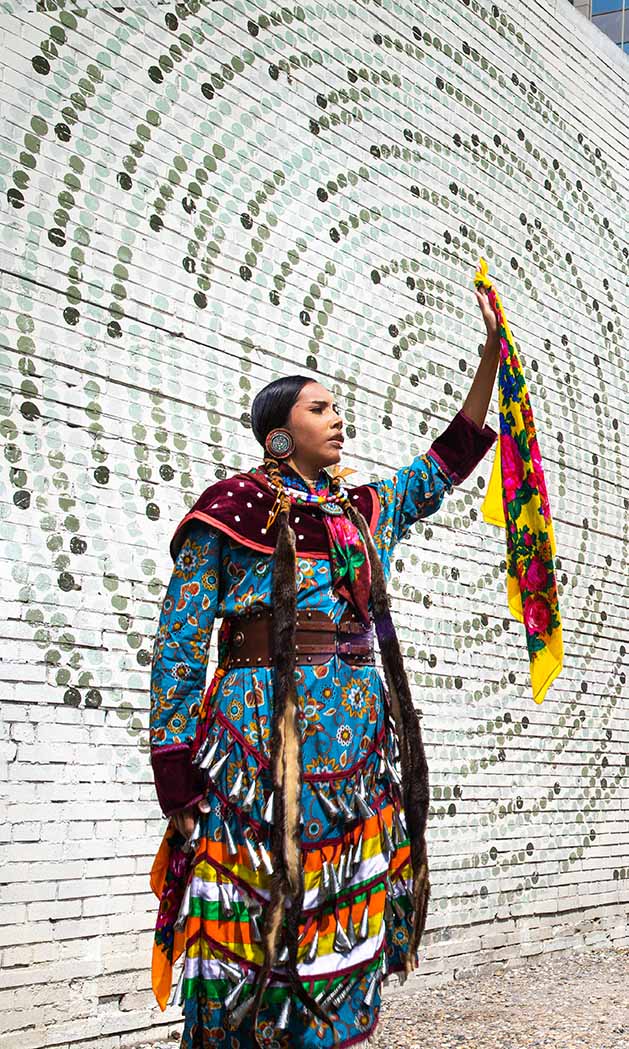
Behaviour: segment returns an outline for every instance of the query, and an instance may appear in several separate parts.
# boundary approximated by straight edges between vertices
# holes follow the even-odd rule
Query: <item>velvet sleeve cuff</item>
[[[482,428],[461,409],[445,429],[433,443],[429,452],[455,485],[459,484],[468,477],[496,440],[497,434],[488,424]]]
[[[151,753],[151,764],[153,769],[156,791],[159,803],[165,816],[169,816],[199,801],[205,795],[205,778],[202,772],[191,763],[191,752],[189,744],[171,746],[153,747]]]

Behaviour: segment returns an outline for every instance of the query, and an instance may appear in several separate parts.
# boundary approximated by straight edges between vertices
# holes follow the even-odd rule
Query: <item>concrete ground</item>
[[[493,974],[473,973],[436,987],[422,987],[418,978],[400,988],[387,987],[377,1030],[367,1044],[367,1049],[629,1049],[629,950],[606,950],[574,951],[542,956],[537,962],[497,970]],[[176,1049],[179,1039],[174,1037],[139,1049]]]
[[[517,968],[506,967],[492,975],[471,975],[436,988],[406,992],[404,987],[386,996],[378,1027],[369,1044],[377,1049],[629,1049],[629,950],[563,952]]]

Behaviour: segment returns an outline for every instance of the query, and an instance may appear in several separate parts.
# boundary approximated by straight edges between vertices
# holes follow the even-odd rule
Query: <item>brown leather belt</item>
[[[352,666],[374,665],[373,628],[366,627],[353,611],[347,609],[338,624],[334,624],[325,613],[315,610],[298,610],[296,628],[296,664],[301,665],[314,665],[323,664],[336,655]],[[230,667],[247,666],[273,667],[273,652],[272,637],[273,611],[264,607],[247,614],[229,618],[228,659]]]

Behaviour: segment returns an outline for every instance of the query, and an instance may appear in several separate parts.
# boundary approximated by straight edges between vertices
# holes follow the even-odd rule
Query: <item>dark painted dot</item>
[[[322,202],[326,202],[328,199],[328,193],[323,187],[319,187],[316,194],[318,199]]]
[[[278,306],[280,303],[280,298],[279,294],[277,290],[272,290],[269,294],[269,299],[272,305]]]
[[[182,265],[185,271],[190,274],[194,274],[196,271],[196,263],[195,259],[189,256],[185,256],[182,261]]]
[[[54,129],[58,139],[63,142],[68,142],[71,137],[71,132],[69,126],[65,123],[61,122],[56,124]]]
[[[239,274],[242,280],[247,281],[251,280],[252,272],[249,266],[243,264],[239,268]]]
[[[463,680],[461,676],[456,676],[454,680],[455,687],[460,690],[463,686]]]
[[[439,90],[443,90],[445,86],[445,83],[443,79],[439,76],[437,76],[435,80],[436,85]]]
[[[102,702],[102,693],[96,688],[90,688],[85,695],[85,706],[89,708],[97,708],[101,706]]]
[[[94,472],[94,476],[96,481],[100,484],[107,484],[109,480],[110,476],[110,472],[107,466],[102,465],[97,468]]]
[[[17,210],[24,206],[24,194],[18,189],[12,188],[7,191],[7,199],[9,204]]]
[[[25,401],[20,407],[20,411],[24,418],[29,421],[33,421],[40,418],[41,413],[38,408],[33,402]]]
[[[458,132],[453,135],[453,140],[455,144],[456,145],[460,147],[462,145],[462,141],[461,136]]]
[[[311,132],[315,135],[319,135],[320,131],[320,126],[318,122],[313,119],[310,119],[309,124],[309,128]]]
[[[57,585],[62,591],[67,592],[75,588],[75,580],[71,573],[66,572],[62,572],[57,579]]]
[[[494,137],[494,143],[498,148],[502,143],[501,137],[497,133]]]
[[[452,802],[448,807],[448,808],[447,812],[450,817],[454,817],[456,814],[456,805]]]
[[[329,232],[330,238],[334,243],[338,243],[340,240],[340,235],[337,229],[334,226]]]
[[[380,283],[381,281],[381,277],[378,271],[376,270],[372,270],[370,275],[373,283],[376,285]]]
[[[87,549],[87,542],[83,539],[77,536],[73,536],[70,541],[70,551],[74,554],[81,555],[85,553]]]
[[[313,354],[309,354],[306,358],[306,364],[309,369],[314,370],[318,370],[318,365],[317,358]],[[346,434],[348,431],[346,428]]]
[[[128,191],[132,188],[133,182],[130,176],[125,172],[119,172],[117,175],[117,181],[120,186],[123,190]]]
[[[471,50],[470,45],[466,42],[468,41],[464,41],[462,45],[462,49],[464,54],[468,57],[471,53]]]
[[[207,306],[207,297],[205,293],[201,291],[196,291],[193,297],[193,300],[196,306],[200,309],[205,309]]]
[[[392,323],[388,327],[388,331],[392,338],[398,337],[399,331],[396,325]]]
[[[510,261],[511,268],[515,270],[517,270],[518,266],[517,258],[513,257],[512,257]]]
[[[358,79],[358,76],[354,70],[350,68],[347,72],[347,77],[350,83],[356,83]]]
[[[146,514],[149,519],[154,521],[159,519],[160,515],[160,510],[156,503],[151,502],[146,505]]]
[[[475,133],[473,133],[471,137],[472,144],[473,144],[476,149],[480,145],[480,140],[479,136]]]
[[[152,214],[149,220],[149,224],[152,230],[156,232],[160,232],[164,227],[164,223],[161,217],[156,214]]]
[[[32,65],[35,71],[36,72],[41,75],[48,75],[50,72],[50,65],[47,59],[41,55],[35,55],[32,60]]]
[[[259,33],[259,27],[257,23],[250,19],[247,23],[247,29],[250,35],[256,37]]]
[[[64,230],[58,227],[53,227],[48,232],[48,240],[56,247],[61,247],[65,245],[66,241],[66,236]]]
[[[418,185],[414,184],[412,184],[410,188],[411,194],[419,198],[420,194],[420,189]]]
[[[160,67],[156,65],[152,65],[148,70],[148,75],[151,81],[156,84],[161,84],[164,79],[164,75]]]
[[[309,325],[311,321],[310,314],[305,310],[301,310],[299,316],[300,322],[305,326]]]
[[[498,854],[498,852],[495,846],[492,846],[492,847],[489,852],[490,859],[491,858],[494,862],[497,858]]]
[[[269,75],[273,80],[277,80],[279,77],[279,69],[275,64],[271,63],[269,66],[268,71]]]
[[[392,427],[392,421],[390,417],[391,416],[386,415],[384,417],[383,415],[382,423],[385,428],[385,429],[390,430]]]
[[[408,128],[407,128],[403,130],[403,135],[406,141],[411,142],[413,141],[413,135],[412,131]]]
[[[212,100],[215,94],[214,89],[210,83],[204,82],[201,86],[201,91],[204,97],[208,100]]]
[[[136,660],[139,665],[145,667],[149,665],[152,661],[152,656],[150,652],[145,649],[140,649],[136,655]]]
[[[118,321],[113,320],[108,323],[107,328],[107,332],[110,338],[119,339],[122,335],[122,329]]]
[[[81,695],[78,689],[71,687],[66,689],[63,696],[63,702],[68,705],[78,707],[81,701]]]
[[[31,500],[31,493],[26,490],[18,490],[13,495],[13,504],[19,509],[25,510],[29,508]]]

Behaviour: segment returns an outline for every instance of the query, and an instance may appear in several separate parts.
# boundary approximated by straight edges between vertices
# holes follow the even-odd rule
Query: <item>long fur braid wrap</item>
[[[256,1027],[265,988],[278,955],[284,931],[288,950],[287,974],[294,994],[319,1019],[332,1026],[329,1016],[304,988],[297,972],[298,929],[304,896],[303,868],[300,841],[302,770],[299,713],[295,681],[296,649],[296,611],[297,603],[295,534],[289,522],[290,500],[284,489],[277,461],[267,458],[264,463],[267,474],[277,490],[279,503],[278,528],[272,584],[274,673],[273,712],[271,731],[270,758],[274,803],[274,814],[270,841],[273,866],[270,897],[265,913],[263,931],[264,963],[257,980],[252,1026],[255,1045],[259,1048]]]
[[[411,864],[413,872],[413,921],[405,963],[407,974],[415,968],[415,958],[425,926],[430,889],[427,849],[425,836],[429,803],[429,774],[418,715],[414,707],[400,647],[389,608],[384,571],[366,519],[347,499],[343,499],[342,504],[347,515],[360,531],[369,558],[372,576],[370,596],[375,626],[399,744],[402,781],[402,794],[410,841]],[[332,491],[340,492],[340,478],[334,478]]]

